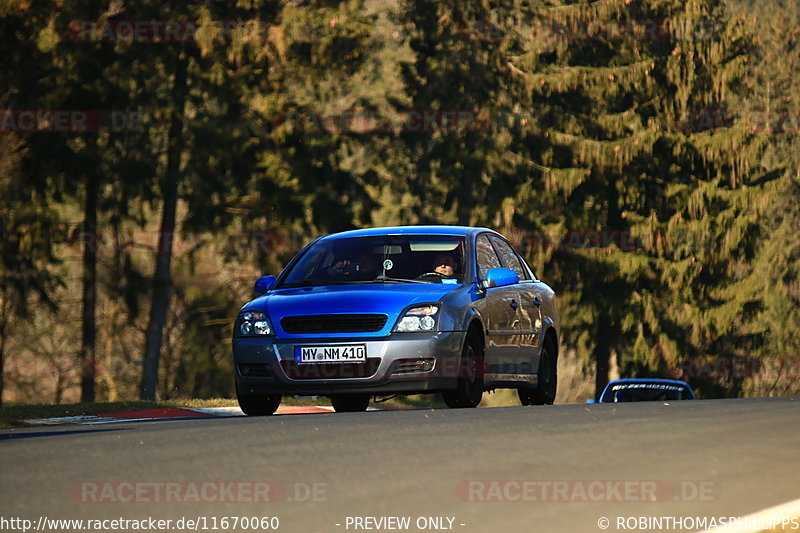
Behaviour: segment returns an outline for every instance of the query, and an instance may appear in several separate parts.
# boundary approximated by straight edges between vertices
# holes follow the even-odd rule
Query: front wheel
[[[483,394],[484,379],[483,356],[474,335],[469,335],[463,348],[459,375],[456,389],[451,391],[444,391],[443,399],[448,408],[474,408],[481,402]]]
[[[245,414],[251,416],[269,416],[274,414],[277,410],[281,402],[282,395],[270,395],[266,394],[258,395],[240,393],[237,385],[237,399],[240,407]]]
[[[555,400],[557,389],[557,384],[556,351],[551,340],[547,339],[543,346],[541,354],[537,373],[538,377],[537,389],[518,389],[518,394],[522,405],[552,405]]]
[[[332,395],[330,398],[335,411],[336,412],[361,412],[366,411],[371,398],[371,394],[362,394],[348,394]]]

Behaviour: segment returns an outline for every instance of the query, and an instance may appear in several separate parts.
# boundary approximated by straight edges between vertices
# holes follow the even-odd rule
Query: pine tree
[[[746,345],[735,346],[745,363],[745,373],[756,372],[744,385],[745,393],[760,396],[797,394],[798,388],[796,378],[796,355],[800,346],[796,325],[800,316],[800,285],[797,280],[800,273],[800,185],[800,114],[798,107],[800,92],[795,82],[796,74],[800,68],[800,16],[792,2],[759,3],[733,0],[728,5],[732,17],[742,17],[746,13],[754,34],[758,36],[755,57],[749,62],[745,81],[746,91],[739,99],[736,116],[742,126],[767,138],[764,154],[753,166],[761,176],[759,230],[751,258],[746,265],[738,264],[738,283],[731,287],[731,294],[748,295],[749,305],[736,318],[736,328],[748,333],[753,341]],[[753,357],[761,364],[753,364]]]
[[[492,224],[509,189],[518,185],[519,164],[526,164],[511,152],[515,124],[520,118],[520,109],[513,91],[515,80],[509,65],[509,56],[518,45],[518,37],[512,33],[500,36],[493,32],[510,23],[515,10],[515,2],[468,3],[470,2],[405,2],[402,15],[411,36],[411,46],[416,56],[414,63],[406,71],[405,77],[412,108],[430,117],[429,126],[403,132],[400,136],[411,163],[406,175],[397,180],[395,186],[400,194],[408,191],[417,199],[415,209],[419,221],[425,223]]]
[[[247,94],[248,113],[262,141],[260,156],[262,172],[255,176],[252,187],[260,193],[258,203],[291,214],[298,231],[309,236],[332,230],[345,229],[368,224],[373,212],[384,199],[384,184],[406,171],[407,165],[395,142],[400,112],[409,106],[401,70],[413,60],[394,2],[350,2],[301,5],[285,4],[276,26],[270,33],[270,43],[264,54],[269,66],[262,81]]]
[[[534,117],[523,132],[519,149],[531,160],[528,186],[520,188],[513,204],[521,225],[550,236],[553,244],[577,231],[621,232],[632,237],[631,249],[598,250],[582,241],[541,248],[547,265],[563,294],[562,305],[567,343],[595,361],[598,393],[608,380],[610,359],[615,353],[625,373],[660,373],[677,368],[685,357],[714,352],[713,341],[727,337],[728,331],[706,329],[714,323],[703,318],[726,307],[711,295],[728,287],[731,252],[752,239],[758,212],[743,208],[754,193],[746,187],[753,178],[749,167],[762,150],[764,140],[734,128],[694,131],[696,123],[685,119],[705,112],[724,113],[729,110],[731,93],[740,86],[750,46],[743,20],[729,22],[716,3],[655,1],[639,3],[603,0],[587,4],[559,4],[526,12],[530,31],[523,50],[510,63],[519,77]],[[728,245],[711,253],[678,244],[681,235],[706,235],[716,230],[712,238]]]

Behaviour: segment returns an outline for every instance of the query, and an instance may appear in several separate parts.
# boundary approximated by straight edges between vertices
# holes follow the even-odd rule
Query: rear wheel
[[[519,389],[518,394],[522,405],[552,405],[555,399],[557,390],[557,367],[556,369],[555,347],[548,337],[543,346],[537,373],[538,377],[538,384],[536,389]]]
[[[484,380],[483,355],[478,342],[475,338],[474,334],[470,334],[467,338],[463,349],[459,375],[456,389],[451,391],[444,391],[443,396],[444,403],[450,408],[474,408],[480,403],[483,394]]]
[[[330,398],[335,411],[338,412],[359,412],[366,411],[371,398],[371,394],[356,393],[358,394],[348,394],[332,395]]]
[[[282,399],[281,395],[272,395],[264,394],[260,395],[246,394],[241,394],[237,385],[237,399],[240,407],[245,414],[251,416],[267,416],[272,415],[277,411]]]

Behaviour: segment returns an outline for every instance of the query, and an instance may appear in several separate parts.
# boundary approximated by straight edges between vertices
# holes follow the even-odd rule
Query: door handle
[[[513,298],[510,304],[509,304],[511,308],[515,309],[515,310],[517,309],[519,305],[517,301],[514,299]]]
[[[535,296],[533,299],[533,303],[537,308],[541,306],[542,301],[540,297],[539,296]]]

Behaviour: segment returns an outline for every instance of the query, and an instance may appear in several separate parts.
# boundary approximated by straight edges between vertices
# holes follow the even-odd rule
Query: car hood
[[[404,309],[415,304],[432,303],[438,302],[446,294],[463,285],[430,283],[423,284],[411,283],[374,283],[370,284],[338,285],[295,288],[274,290],[248,303],[242,310],[262,310],[267,312],[278,336],[284,338],[319,336],[321,334],[287,334],[281,324],[282,318],[292,316],[340,314],[387,314],[386,324],[380,331],[356,333],[360,337],[376,337],[388,335]],[[324,337],[353,337],[354,333],[325,333]]]

